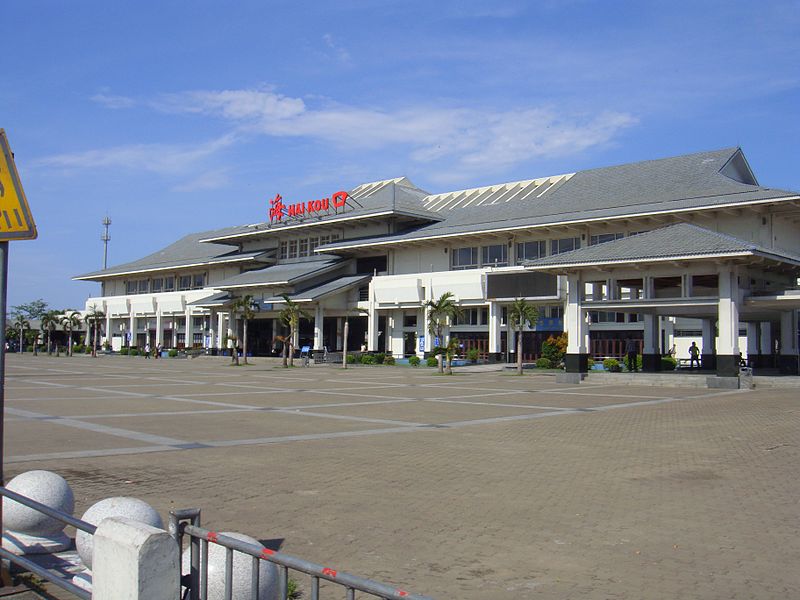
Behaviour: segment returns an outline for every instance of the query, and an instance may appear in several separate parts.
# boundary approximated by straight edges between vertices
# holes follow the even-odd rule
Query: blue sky
[[[54,307],[79,307],[99,289],[96,284],[70,281],[70,277],[102,266],[101,221],[106,212],[112,220],[109,264],[122,263],[151,253],[189,232],[265,220],[268,199],[279,193],[288,200],[319,197],[369,181],[406,176],[423,189],[439,192],[741,144],[762,185],[800,190],[800,1],[731,2],[493,1],[182,2],[141,0],[137,2],[6,0],[0,9],[4,46],[0,64],[0,127],[6,129],[39,231],[39,240],[11,243],[9,304],[42,297]]]

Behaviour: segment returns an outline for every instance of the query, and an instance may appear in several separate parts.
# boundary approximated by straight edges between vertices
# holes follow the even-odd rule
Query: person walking
[[[638,350],[636,342],[632,338],[628,337],[625,341],[625,354],[626,352],[628,370],[631,372],[637,372],[638,370],[637,360]]]
[[[694,340],[689,348],[690,362],[690,368],[693,368],[696,362],[697,368],[700,368],[700,362],[699,358],[700,354],[700,350]]]
[[[145,358],[148,359],[150,358],[151,348],[151,347],[148,341],[145,346]]]

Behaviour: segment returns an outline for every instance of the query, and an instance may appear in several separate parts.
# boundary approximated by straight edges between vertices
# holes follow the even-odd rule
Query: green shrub
[[[621,372],[621,366],[618,360],[613,358],[606,358],[603,362],[604,369],[611,372]]]
[[[120,355],[128,355],[130,350],[128,347],[124,347],[119,350]]]
[[[130,349],[128,354],[131,356],[138,356],[139,354],[139,350],[135,347],[130,348]]]
[[[360,360],[361,364],[368,365],[377,364],[377,360],[375,356],[376,355],[367,354],[363,354]]]
[[[476,362],[479,360],[480,356],[480,351],[476,348],[471,348],[471,349],[467,351],[466,356],[467,359],[472,362]]]
[[[179,353],[177,349],[170,349],[168,352],[168,356],[171,358],[175,358],[177,357]]]
[[[437,358],[435,356],[431,356],[426,359],[426,365],[429,367],[436,367],[438,364]]]
[[[73,347],[73,353],[84,353],[85,349],[84,345],[80,344],[78,344]]]
[[[33,351],[33,346],[31,345],[27,345],[25,349],[26,352],[32,353]]]
[[[356,361],[356,356],[353,354],[348,354],[346,358],[346,363],[349,364],[354,364],[358,361]]]
[[[551,335],[542,345],[541,352],[542,352],[542,356],[549,359],[553,365],[558,365],[564,358],[566,352],[567,342],[567,333],[563,333],[555,337]]]
[[[587,365],[589,369],[592,369],[593,365],[594,367],[595,362],[592,358],[588,358],[587,361]]]
[[[375,362],[374,364],[383,364],[386,357],[387,356],[383,353],[377,353],[373,355]]]
[[[440,354],[445,355],[446,353],[446,348],[439,346],[435,346],[432,351],[432,355],[435,356]]]
[[[539,368],[544,369],[548,369],[552,368],[552,361],[546,357],[542,357],[536,360],[536,367]]]
[[[415,355],[413,355],[409,357],[408,361],[410,366],[417,367],[420,363],[421,361],[419,357]]]
[[[90,354],[92,353],[92,349],[91,346],[85,346],[84,350],[85,354]]]
[[[386,356],[383,361],[384,366],[385,365],[395,365],[395,358],[392,356]]]
[[[675,370],[677,365],[677,361],[674,357],[670,356],[662,356],[661,359],[661,367],[662,371],[666,371]]]

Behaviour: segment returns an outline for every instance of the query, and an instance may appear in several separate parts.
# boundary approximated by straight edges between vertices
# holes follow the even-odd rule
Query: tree
[[[452,375],[452,361],[454,356],[457,352],[460,347],[459,341],[457,337],[450,337],[445,347],[446,367],[446,374]]]
[[[62,317],[61,322],[68,333],[68,345],[67,356],[73,356],[73,347],[72,343],[73,337],[73,331],[81,325],[82,321],[79,313],[75,311],[69,311],[68,309]]]
[[[235,300],[231,306],[231,313],[235,316],[240,314],[243,321],[243,341],[242,345],[243,351],[243,363],[248,365],[247,353],[248,331],[248,321],[253,319],[255,315],[253,295],[246,295]],[[235,363],[239,365],[238,354],[234,346],[234,354],[236,358]]]
[[[437,300],[430,300],[426,302],[425,307],[429,309],[428,318],[428,331],[442,342],[442,330],[449,320],[453,321],[462,316],[463,310],[456,303],[454,296],[451,292],[446,292]],[[438,372],[443,374],[443,363],[440,352],[437,352]]]
[[[58,311],[52,310],[45,313],[41,318],[41,326],[46,336],[47,352],[48,356],[52,354],[52,348],[51,344],[52,340],[52,334],[60,323],[60,316]]]
[[[30,328],[30,323],[23,314],[17,313],[14,317],[14,321],[13,325],[15,329],[19,330],[19,351],[21,354],[24,350],[25,340],[25,331]]]
[[[98,343],[99,328],[101,320],[105,318],[105,314],[102,310],[98,309],[96,305],[92,305],[87,311],[84,320],[87,325],[87,344],[91,338],[91,357],[97,357],[96,350]]]
[[[43,315],[47,312],[47,304],[43,299],[38,299],[30,302],[11,307],[12,314],[20,314],[26,317],[28,320],[41,319]]]
[[[517,373],[522,376],[523,370],[522,345],[522,333],[527,323],[535,324],[539,317],[539,312],[537,307],[529,303],[524,298],[516,298],[508,310],[508,316],[510,327],[516,331],[517,339]]]
[[[288,351],[289,356],[288,365],[284,364],[284,366],[293,366],[293,359],[295,334],[299,328],[299,322],[301,318],[310,318],[308,314],[301,308],[299,304],[295,302],[286,294],[281,294],[286,305],[280,314],[280,318],[289,328]]]

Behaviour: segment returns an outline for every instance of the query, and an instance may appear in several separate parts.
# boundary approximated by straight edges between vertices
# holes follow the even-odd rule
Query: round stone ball
[[[233,572],[232,597],[238,600],[279,600],[279,573],[278,568],[275,564],[265,560],[259,560],[259,587],[257,599],[251,595],[251,579],[253,571],[251,555],[233,551]],[[208,600],[223,600],[225,596],[225,580],[226,548],[218,544],[209,542],[208,555]],[[255,539],[244,534],[232,532],[219,532],[220,534],[253,544],[263,549],[263,545]],[[190,550],[187,546],[183,553],[182,560],[182,572],[187,575],[190,571]],[[201,552],[201,571],[203,567],[203,557]]]
[[[163,529],[163,523],[161,517],[155,509],[143,501],[132,497],[112,497],[100,501],[91,506],[82,516],[81,520],[97,525],[106,518],[113,517],[123,517],[155,527]],[[79,529],[76,534],[76,545],[78,553],[85,566],[90,570],[92,566],[93,536]]]
[[[7,485],[7,489],[27,497],[49,507],[60,511],[72,516],[74,508],[74,496],[69,484],[58,474],[42,470],[35,470],[23,473],[13,478]],[[43,514],[31,508],[5,497],[3,497],[3,525],[4,529],[37,537],[49,537],[60,533],[66,526],[63,522]]]

